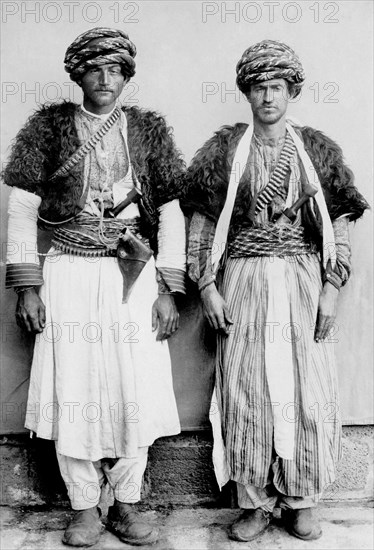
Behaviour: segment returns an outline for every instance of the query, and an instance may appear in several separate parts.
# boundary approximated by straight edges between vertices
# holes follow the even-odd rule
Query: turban
[[[69,74],[72,80],[77,81],[86,71],[92,67],[109,63],[117,63],[121,65],[123,74],[131,78],[135,73],[135,63],[134,58],[136,54],[136,47],[130,40],[127,34],[122,31],[103,27],[99,27],[90,30],[78,36],[68,48],[64,57],[65,69]]]
[[[248,91],[250,87],[253,83],[275,79],[284,79],[293,85],[293,97],[297,97],[301,90],[305,77],[304,71],[298,57],[290,47],[283,43],[271,40],[264,40],[252,46],[245,51],[242,56],[236,67],[238,88],[244,93]]]

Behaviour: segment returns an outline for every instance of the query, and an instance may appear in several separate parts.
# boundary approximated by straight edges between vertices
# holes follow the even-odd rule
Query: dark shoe
[[[239,518],[234,522],[229,530],[229,538],[238,541],[245,542],[253,540],[266,530],[270,522],[271,513],[260,508],[252,509],[245,510]]]
[[[97,507],[76,511],[63,536],[62,541],[64,544],[78,547],[91,546],[95,545],[99,540],[103,530],[103,526],[100,520],[100,513]]]
[[[114,505],[108,509],[108,517],[107,528],[119,537],[121,541],[135,546],[154,544],[158,539],[158,530],[141,518],[140,514],[132,504],[127,504],[116,501]]]
[[[303,509],[282,509],[282,518],[284,521],[286,529],[291,535],[304,540],[314,540],[320,538],[322,534],[322,531],[318,520],[314,517],[313,508],[307,508]]]

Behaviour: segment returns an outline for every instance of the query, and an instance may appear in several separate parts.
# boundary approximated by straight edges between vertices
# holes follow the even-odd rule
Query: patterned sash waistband
[[[231,243],[228,246],[228,254],[230,257],[271,256],[286,256],[313,253],[317,253],[317,248],[315,244],[306,241],[304,235],[304,228],[286,224],[282,225],[274,224],[267,224],[258,228],[242,228]]]
[[[98,217],[87,214],[80,214],[74,221],[59,227],[54,230],[52,241],[52,245],[57,249],[65,253],[87,257],[93,257],[116,256],[116,252],[120,235],[124,228],[128,228],[140,239],[148,244],[142,237],[139,232],[140,217],[128,219],[101,219]]]

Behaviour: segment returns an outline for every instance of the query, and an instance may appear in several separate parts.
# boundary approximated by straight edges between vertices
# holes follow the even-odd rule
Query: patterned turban
[[[78,36],[68,48],[64,57],[65,68],[74,82],[78,81],[85,72],[92,67],[109,63],[117,63],[121,65],[123,74],[131,78],[135,73],[135,62],[133,58],[136,56],[136,47],[130,40],[127,34],[120,30],[102,27],[97,27],[86,32]]]
[[[283,43],[271,40],[264,40],[252,46],[245,51],[242,56],[236,67],[237,77],[237,86],[243,93],[247,92],[252,84],[256,82],[282,78],[291,83],[293,88],[293,97],[297,97],[301,90],[305,77],[304,71],[298,57],[290,47]]]

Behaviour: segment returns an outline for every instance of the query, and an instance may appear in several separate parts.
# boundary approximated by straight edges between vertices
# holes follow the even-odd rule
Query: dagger
[[[138,189],[135,186],[126,196],[124,200],[122,201],[116,206],[110,209],[106,210],[105,215],[114,218],[130,204],[139,202],[139,201],[142,196],[142,192]]]
[[[317,189],[310,184],[306,184],[304,187],[303,193],[291,207],[285,209],[275,223],[280,225],[285,224],[293,223],[296,219],[298,210],[311,198],[317,193]]]

